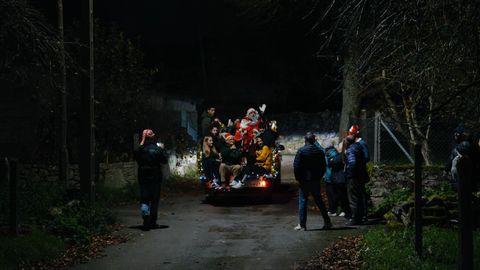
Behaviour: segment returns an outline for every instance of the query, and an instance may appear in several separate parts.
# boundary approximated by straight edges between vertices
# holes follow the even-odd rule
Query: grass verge
[[[23,264],[27,264],[32,262],[52,260],[62,255],[66,247],[65,241],[60,238],[36,229],[34,229],[31,233],[23,236],[0,235],[0,269],[17,269],[18,265]]]
[[[414,248],[414,232],[413,228],[408,228],[404,230],[385,230],[385,226],[379,226],[368,231],[363,238],[363,243],[361,251],[361,257],[363,261],[363,265],[362,269],[376,270],[385,269],[421,269],[425,270],[434,269],[455,269],[458,251],[458,231],[452,229],[442,228],[432,226],[424,227],[423,234],[423,250],[424,258],[417,257]],[[475,249],[474,254],[478,254],[480,250],[480,231],[474,232],[474,243]],[[474,256],[474,269],[480,269],[480,256]]]

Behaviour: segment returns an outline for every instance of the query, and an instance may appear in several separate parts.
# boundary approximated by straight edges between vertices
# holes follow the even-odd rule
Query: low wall
[[[97,185],[112,188],[120,188],[131,183],[136,183],[137,179],[137,163],[133,161],[131,162],[103,163],[99,164],[97,173],[98,181]],[[26,183],[30,181],[45,181],[53,183],[59,183],[58,173],[59,175],[58,166],[53,165],[19,164],[19,180]],[[196,174],[197,168],[197,158],[196,154],[192,153],[178,158],[175,153],[169,154],[168,164],[162,167],[164,180],[172,174],[183,176],[192,176]],[[69,180],[66,187],[73,189],[80,187],[80,177],[78,165],[74,164],[69,166],[68,170]]]
[[[291,134],[293,135],[281,136],[278,140],[279,143],[285,146],[284,154],[288,155],[292,155],[296,154],[297,150],[301,147],[305,145],[305,140],[304,138],[305,134]],[[334,145],[338,145],[339,139],[337,133],[333,132],[314,132],[317,137],[318,142],[324,147],[330,142],[334,144]]]
[[[414,168],[389,168],[381,166],[374,166],[371,176],[370,186],[372,202],[376,205],[382,201],[391,191],[403,188],[408,188],[413,190],[414,182]],[[437,188],[443,183],[447,183],[450,179],[449,175],[444,175],[443,169],[439,168],[424,168],[422,176],[422,184],[423,188]]]

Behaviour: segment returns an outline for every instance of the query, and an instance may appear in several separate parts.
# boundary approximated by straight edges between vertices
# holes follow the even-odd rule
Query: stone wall
[[[97,185],[112,188],[120,188],[132,183],[136,183],[137,179],[137,167],[136,162],[131,162],[101,163],[98,169],[98,181]],[[163,166],[162,170],[164,179],[168,178],[172,174],[183,176],[192,176],[196,174],[197,170],[197,158],[196,153],[191,153],[184,156],[178,156],[174,153],[169,154],[169,160],[167,165]],[[19,178],[21,182],[38,181],[45,181],[54,183],[58,183],[58,166],[53,165],[19,164]],[[79,188],[80,184],[80,178],[78,165],[70,165],[68,170],[69,178],[68,188],[72,189]]]
[[[371,197],[375,206],[379,203],[391,192],[398,189],[407,188],[413,190],[414,182],[414,168],[392,169],[380,166],[373,166],[372,176],[370,183]],[[424,188],[435,188],[450,180],[449,176],[444,176],[442,168],[427,168],[423,170],[423,175],[422,184]]]
[[[113,163],[107,164],[101,163],[99,166],[98,177],[99,181],[98,185],[115,188],[119,188],[136,181],[137,177],[136,162],[120,162],[118,163]],[[19,179],[24,182],[35,181],[45,181],[54,183],[54,182],[58,183],[58,166],[51,165],[23,164],[19,164]],[[79,188],[80,184],[79,166],[75,164],[68,167],[69,180],[67,187],[71,189]]]

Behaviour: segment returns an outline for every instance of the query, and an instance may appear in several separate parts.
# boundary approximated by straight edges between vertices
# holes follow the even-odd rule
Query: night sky
[[[270,112],[283,112],[296,111],[315,112],[327,109],[340,111],[341,95],[337,94],[326,100],[327,96],[338,87],[338,82],[331,78],[338,75],[338,67],[325,60],[313,57],[319,47],[318,34],[308,34],[313,22],[301,18],[308,11],[301,9],[280,15],[264,22],[254,21],[255,16],[240,9],[229,1],[210,0],[204,1],[158,1],[96,0],[95,5],[95,16],[105,24],[115,24],[131,38],[139,41],[141,48],[145,53],[147,66],[158,68],[159,72],[156,78],[156,85],[163,85],[162,91],[169,93],[193,98],[204,105],[211,104],[216,105],[220,111],[238,112],[252,106],[267,102]],[[36,0],[32,1],[54,25],[56,21],[56,0]],[[64,1],[65,9],[65,21],[67,25],[80,16],[80,6],[78,1]],[[206,77],[202,76],[202,51],[205,61]]]

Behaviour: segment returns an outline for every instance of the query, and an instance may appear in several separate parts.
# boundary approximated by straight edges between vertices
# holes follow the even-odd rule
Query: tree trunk
[[[84,48],[82,60],[82,66],[90,73],[83,75],[81,95],[81,122],[80,143],[79,147],[80,153],[80,185],[81,193],[93,203],[94,199],[95,161],[95,148],[94,125],[94,85],[93,30],[93,0],[83,1],[82,10],[82,41],[89,46],[87,46],[88,50]]]
[[[352,47],[345,57],[344,61],[343,72],[343,88],[342,93],[343,97],[339,131],[340,137],[347,130],[351,124],[351,118],[358,118],[360,111],[360,86],[358,76],[358,71],[355,63],[356,59],[356,55],[355,51]]]
[[[68,166],[69,162],[68,158],[67,137],[67,128],[68,124],[67,115],[67,102],[66,79],[65,52],[64,43],[64,33],[63,10],[63,0],[57,0],[58,12],[58,26],[60,41],[61,70],[60,103],[61,112],[60,131],[60,154],[59,171],[59,175],[60,181],[64,184],[66,189],[68,186]]]

